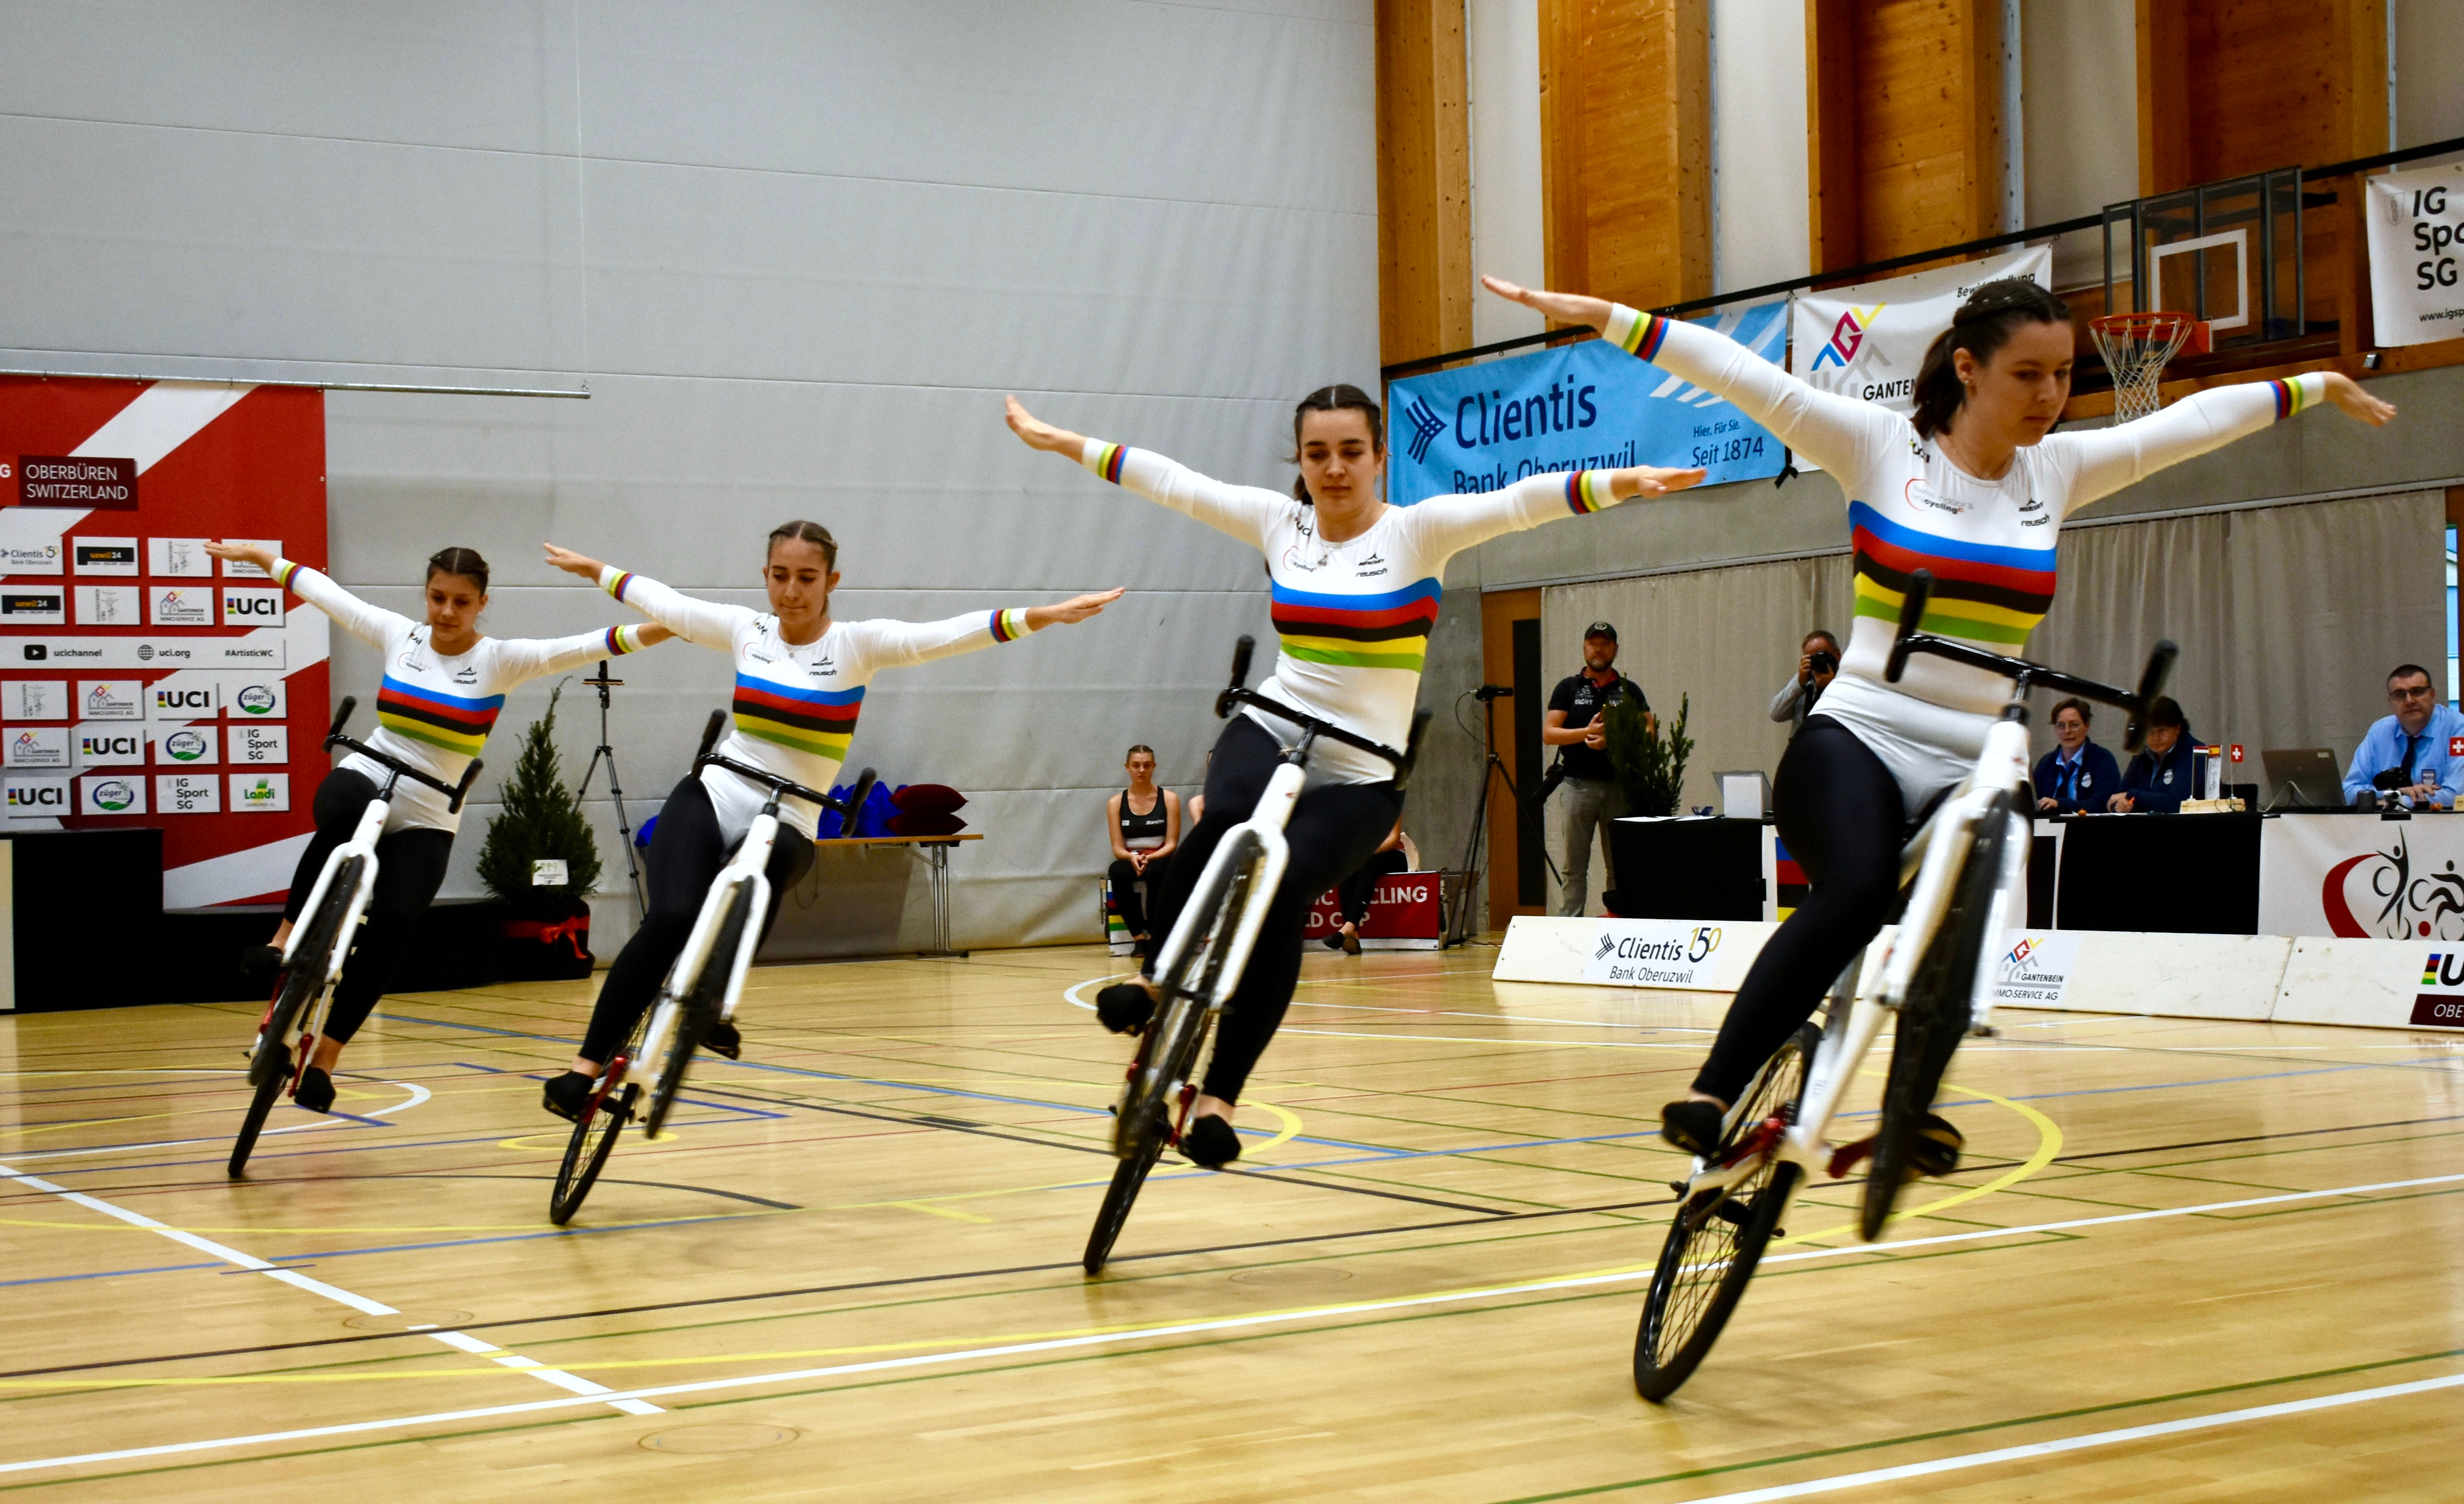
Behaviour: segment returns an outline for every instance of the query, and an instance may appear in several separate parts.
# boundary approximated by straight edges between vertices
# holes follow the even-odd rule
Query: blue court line
[[[0,1281],[0,1288],[26,1286],[120,1276],[205,1270],[220,1270],[231,1267],[217,1261],[204,1263],[127,1269],[24,1278]]]

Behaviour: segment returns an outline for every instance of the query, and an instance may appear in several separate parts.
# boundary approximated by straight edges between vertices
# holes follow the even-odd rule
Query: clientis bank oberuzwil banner
[[[1782,443],[1726,401],[1595,338],[1522,356],[1394,381],[1390,386],[1390,500],[1406,506],[1435,495],[1495,490],[1534,474],[1641,465],[1707,469],[1706,485],[1777,475],[1785,460]],[[1699,320],[1777,364],[1785,353],[1787,304],[1778,300]]]
[[[160,826],[166,907],[197,907],[279,895],[312,830],[311,795],[326,765],[319,745],[328,712],[327,620],[312,608],[286,609],[285,593],[254,567],[214,560],[202,548],[209,537],[264,540],[291,558],[321,569],[327,560],[322,392],[235,383],[0,377],[0,727],[9,831]],[[20,861],[16,882],[40,882]]]

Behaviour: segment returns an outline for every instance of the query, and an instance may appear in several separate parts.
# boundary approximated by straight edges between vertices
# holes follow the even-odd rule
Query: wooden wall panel
[[[1807,0],[1813,256],[1816,268],[1838,267],[1992,234],[2002,229],[2004,163],[2000,0]]]
[[[1466,61],[1463,0],[1379,0],[1375,9],[1381,363],[1394,363],[1469,346],[1474,278],[1471,266]]]
[[[2387,149],[2383,0],[2139,0],[2142,193],[2152,193],[2297,163],[2315,166]]]
[[[1543,168],[1547,267],[1550,282],[1646,308],[1704,295],[1711,289],[1708,0],[1543,0],[1541,11]]]

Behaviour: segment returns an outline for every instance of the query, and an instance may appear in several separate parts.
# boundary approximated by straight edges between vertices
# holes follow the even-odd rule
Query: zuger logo
[[[270,804],[276,798],[276,792],[269,780],[261,777],[253,784],[241,789],[239,796],[243,805],[261,804]]]
[[[112,779],[93,786],[90,791],[92,802],[98,808],[107,813],[113,813],[127,809],[135,802],[135,791],[129,783],[119,779]]]
[[[1613,952],[1618,960],[1699,964],[1718,948],[1722,933],[1718,926],[1697,926],[1683,939],[1648,940],[1639,936],[1628,936],[1618,939],[1603,935],[1595,959],[1605,959]]]
[[[263,715],[273,710],[276,698],[270,687],[259,685],[250,685],[239,689],[234,698],[234,704],[241,711],[253,715]]]
[[[186,762],[195,761],[206,752],[208,746],[207,738],[197,731],[183,730],[165,737],[162,743],[164,752],[172,760]]]

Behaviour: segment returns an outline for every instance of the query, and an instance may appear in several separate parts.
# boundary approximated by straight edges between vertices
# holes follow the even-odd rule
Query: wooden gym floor
[[[1074,1003],[1116,965],[1094,948],[759,970],[745,1003],[749,1060],[700,1066],[672,1142],[626,1141],[574,1229],[550,1230],[543,1206],[565,1129],[539,1113],[537,1078],[568,1056],[588,983],[391,997],[347,1057],[341,1119],[282,1106],[245,1183],[222,1175],[254,1011],[233,1005],[31,1015],[3,1023],[0,1181],[1,1487],[67,1498],[1102,1500],[1922,1499],[2449,1500],[2464,1491],[2464,1037],[2094,1015],[2013,1014],[1953,1067],[1970,1165],[1873,1250],[1844,1239],[1848,1195],[1810,1196],[1704,1370],[1663,1409],[1631,1391],[1632,1333],[1679,1161],[1651,1133],[1658,1104],[1689,1077],[1725,999],[1491,985],[1491,951],[1310,958],[1299,1001],[1259,1075],[1240,1173],[1160,1167],[1102,1279],[1082,1278],[1076,1260],[1105,1175],[1104,1113],[1126,1051]]]

